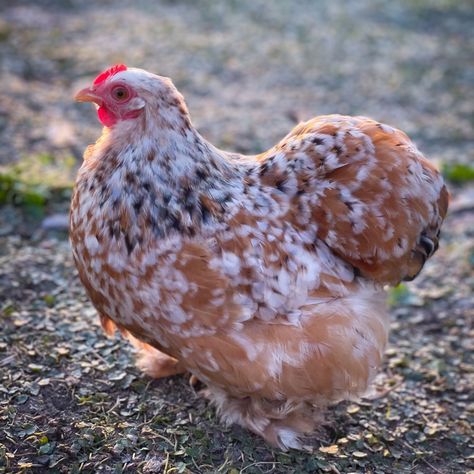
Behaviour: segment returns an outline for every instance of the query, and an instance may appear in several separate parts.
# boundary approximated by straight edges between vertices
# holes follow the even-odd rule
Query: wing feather
[[[311,214],[318,227],[318,236],[339,256],[355,267],[363,276],[384,284],[395,284],[404,279],[411,279],[418,274],[427,259],[437,249],[440,227],[447,211],[449,195],[439,171],[417,149],[403,132],[362,117],[323,116],[300,125],[282,146],[290,141],[293,150],[288,153],[288,161],[296,161],[302,153],[310,157],[314,166],[313,176],[308,177],[308,170],[301,170],[298,175],[299,190],[293,198],[294,211],[301,209],[301,191],[319,196],[311,202]]]

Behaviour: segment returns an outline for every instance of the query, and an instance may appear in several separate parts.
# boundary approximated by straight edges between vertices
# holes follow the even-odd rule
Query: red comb
[[[110,77],[118,73],[119,72],[127,70],[127,66],[123,64],[118,64],[111,67],[100,74],[96,77],[93,83],[95,85],[102,83],[104,81]]]

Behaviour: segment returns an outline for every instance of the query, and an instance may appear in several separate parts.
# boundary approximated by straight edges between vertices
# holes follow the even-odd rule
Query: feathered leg
[[[184,368],[180,366],[179,361],[163,353],[149,345],[142,343],[142,347],[140,347],[137,362],[137,367],[150,377],[157,379],[186,372]]]
[[[128,330],[117,324],[106,315],[100,314],[100,318],[101,324],[106,334],[110,337],[114,335],[117,328],[122,335],[127,338],[138,351],[137,367],[149,376],[156,379],[187,372],[184,368],[180,366],[178,360],[161,352],[157,349],[150,345],[141,341],[132,335]]]
[[[304,449],[300,439],[309,434],[314,434],[316,427],[322,423],[323,419],[322,415],[323,409],[306,402],[274,401],[251,397],[236,398],[215,387],[203,392],[217,408],[218,413],[223,421],[228,425],[236,423],[250,430],[264,439],[273,446],[286,451],[291,448],[296,449]]]

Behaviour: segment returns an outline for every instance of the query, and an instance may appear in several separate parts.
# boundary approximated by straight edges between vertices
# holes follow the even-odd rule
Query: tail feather
[[[449,193],[444,185],[441,191],[439,198],[435,206],[436,212],[434,214],[436,217],[427,228],[425,228],[419,237],[415,246],[412,250],[408,264],[406,275],[404,276],[403,280],[407,281],[411,281],[419,274],[427,260],[436,252],[439,246],[440,232],[441,225],[446,215],[449,201]]]

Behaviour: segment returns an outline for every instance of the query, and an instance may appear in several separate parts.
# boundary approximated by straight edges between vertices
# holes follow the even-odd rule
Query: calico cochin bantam
[[[300,124],[270,150],[250,157],[220,150],[204,139],[193,126],[183,98],[169,79],[139,69],[116,65],[98,76],[91,87],[79,91],[75,100],[95,103],[104,129],[98,141],[87,148],[76,182],[69,219],[74,259],[82,282],[108,334],[118,328],[142,349],[141,367],[154,378],[187,371],[208,386],[207,392],[225,423],[239,423],[281,449],[301,447],[300,437],[315,430],[321,408],[338,401],[363,395],[380,366],[387,339],[388,325],[384,286],[415,278],[438,245],[441,224],[447,211],[448,193],[439,173],[403,132],[368,118],[336,115],[320,116]]]

